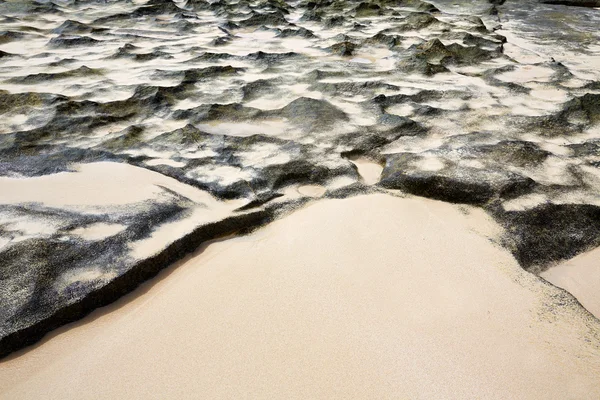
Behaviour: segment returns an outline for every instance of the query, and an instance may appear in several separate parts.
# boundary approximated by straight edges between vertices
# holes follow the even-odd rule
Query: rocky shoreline
[[[600,76],[589,67],[596,62],[599,14],[593,1],[525,2],[368,1],[226,2],[152,0],[148,2],[7,2],[0,4],[0,114],[0,305],[0,358],[41,338],[44,334],[113,301],[211,239],[252,230],[314,199],[344,197],[367,192],[405,193],[484,208],[506,229],[503,242],[524,269],[536,273],[600,244]],[[359,158],[382,170],[380,179],[367,183],[355,162]],[[530,41],[515,44],[504,30]]]

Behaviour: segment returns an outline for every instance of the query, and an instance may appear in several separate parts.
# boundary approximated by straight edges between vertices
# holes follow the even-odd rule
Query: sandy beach
[[[509,253],[494,243],[502,230],[481,209],[416,198],[402,198],[377,193],[343,200],[323,200],[304,208],[249,235],[214,242],[122,300],[52,334],[43,341],[0,362],[0,383],[4,399],[182,398],[327,399],[388,398],[433,399],[588,399],[600,397],[600,322],[583,309],[569,295],[521,269]]]
[[[521,399],[600,400],[600,37],[597,1],[569,0],[340,0],[232,1],[178,0],[0,0],[0,399]]]
[[[600,255],[600,249],[595,249],[578,256],[572,259],[552,267],[540,274],[545,279],[549,282],[568,291],[576,297],[586,309],[600,319],[600,296],[598,296],[598,288],[600,288],[600,263],[598,262]]]

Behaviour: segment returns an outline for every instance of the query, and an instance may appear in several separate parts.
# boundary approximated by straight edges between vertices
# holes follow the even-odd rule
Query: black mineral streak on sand
[[[149,170],[209,193],[222,202],[237,200],[241,203],[223,215],[181,193],[162,186],[162,197],[124,207],[108,204],[92,212],[37,202],[12,204],[0,198],[0,358],[41,338],[44,334],[112,302],[210,239],[251,230],[312,199],[299,185],[322,185],[328,198],[340,198],[370,191],[399,192],[486,208],[506,229],[505,243],[525,269],[535,272],[600,244],[600,80],[584,60],[597,58],[600,18],[595,1],[441,1],[402,0],[342,1],[336,0],[207,2],[202,0],[130,2],[61,1],[49,2],[3,2],[0,6],[0,179],[36,177],[75,171],[79,165],[98,162],[124,163]],[[180,237],[171,237],[156,248],[157,253],[140,258],[132,255],[131,244],[152,236],[160,226],[186,219],[202,206],[213,218]],[[121,224],[125,229],[101,239],[84,240],[69,232],[98,223]],[[374,186],[364,184],[352,159],[359,157],[384,166],[381,181]],[[511,41],[498,32],[507,25],[516,36],[546,46],[546,53]],[[55,228],[29,232],[23,224],[44,224]],[[83,278],[63,284],[73,273]]]

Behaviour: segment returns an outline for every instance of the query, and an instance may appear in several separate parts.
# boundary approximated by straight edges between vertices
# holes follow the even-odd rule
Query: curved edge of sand
[[[122,299],[107,313],[100,310],[35,347],[0,362],[0,382],[6,399],[43,398],[399,398],[587,398],[600,396],[600,323],[563,291],[522,270],[509,253],[492,242],[501,229],[482,210],[422,199],[375,194],[340,200],[324,200],[308,206],[249,235],[213,243],[136,294]]]

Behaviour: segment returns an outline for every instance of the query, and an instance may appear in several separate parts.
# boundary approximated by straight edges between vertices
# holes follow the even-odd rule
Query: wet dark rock
[[[232,31],[233,30],[238,29],[241,27],[239,25],[231,21],[228,21],[218,26],[219,29],[223,30],[223,28],[226,32],[228,31]],[[229,32],[228,33],[229,36]]]
[[[66,48],[74,46],[92,46],[101,43],[101,41],[87,36],[70,36],[60,35],[51,39],[48,44],[50,47],[59,48]]]
[[[401,37],[398,35],[388,35],[380,32],[372,37],[364,40],[363,44],[377,44],[384,45],[391,49],[397,46],[401,43]]]
[[[325,100],[318,100],[310,98],[302,97],[295,100],[277,112],[277,114],[289,119],[293,123],[302,126],[309,131],[324,129],[330,128],[349,119],[347,115],[341,110]]]
[[[49,63],[48,65],[52,67],[57,67],[68,66],[78,62],[78,60],[73,58],[65,58],[61,60],[56,62]]]
[[[165,1],[161,1],[155,3],[149,2],[145,5],[131,12],[131,17],[135,18],[147,16],[154,16],[162,14],[176,14],[181,11],[174,3],[170,1],[166,2]]]
[[[133,58],[135,61],[142,62],[149,61],[157,59],[171,59],[174,57],[170,54],[165,52],[159,51],[153,51],[149,53],[135,54]]]
[[[593,81],[584,85],[583,88],[589,90],[600,90],[600,81]]]
[[[540,2],[544,4],[559,5],[570,6],[595,8],[600,7],[600,1],[596,0],[540,0]]]
[[[232,37],[228,36],[221,36],[223,37],[218,37],[212,40],[211,43],[214,46],[224,46],[230,43],[233,39]]]
[[[506,42],[506,38],[502,37],[495,40],[491,40],[486,38],[477,36],[468,33],[463,35],[463,43],[468,46],[474,46],[492,48],[499,51],[502,49],[502,44]]]
[[[378,119],[376,128],[379,133],[386,136],[386,138],[390,143],[402,136],[416,136],[425,134],[427,130],[423,125],[409,118],[392,114],[384,113]]]
[[[200,144],[211,140],[222,141],[224,138],[204,132],[190,124],[189,124],[184,127],[173,131],[164,133],[148,141],[143,142],[154,148],[176,148],[180,146],[187,146]],[[138,141],[136,144],[144,144]]]
[[[573,151],[573,155],[578,158],[582,157],[593,156],[600,156],[600,140],[593,141],[589,141],[584,143],[567,145]]]
[[[424,59],[420,57],[412,57],[401,61],[396,64],[396,67],[399,71],[407,73],[419,73],[427,76],[431,76],[440,73],[444,73],[449,72],[449,69],[442,65],[430,63]]]
[[[26,35],[20,32],[8,31],[2,31],[4,32],[0,32],[0,44],[3,44],[22,39]]]
[[[261,79],[261,80],[254,81],[247,84],[242,88],[243,96],[243,101],[248,101],[253,100],[262,96],[267,95],[273,93],[277,90],[277,86],[270,81]]]
[[[28,84],[37,84],[41,82],[73,78],[87,77],[100,76],[103,74],[101,70],[89,68],[85,66],[83,66],[76,69],[69,71],[58,73],[42,73],[12,78],[9,81],[13,83]]]
[[[193,69],[189,69],[185,71],[184,76],[183,83],[195,83],[204,80],[210,79],[215,77],[232,76],[236,75],[245,70],[242,68],[238,68],[230,66],[212,66],[210,67]]]
[[[354,43],[356,41],[351,36],[344,34],[339,34],[331,38],[332,41],[339,42],[350,42]]]
[[[322,10],[316,9],[310,9],[305,12],[301,18],[301,21],[307,21],[320,22],[324,18],[325,14]]]
[[[511,198],[526,193],[535,185],[535,181],[512,172],[505,171],[481,169],[459,166],[447,160],[441,159],[436,160],[441,164],[440,170],[427,168],[423,170],[418,167],[419,163],[427,163],[427,157],[411,153],[401,153],[387,156],[386,163],[379,185],[387,188],[404,190],[412,194],[455,203],[484,204],[496,198]]]
[[[328,17],[324,19],[323,24],[326,28],[331,28],[341,26],[346,22],[345,18],[341,16],[331,16],[333,17]]]
[[[439,39],[434,39],[420,45],[411,47],[415,58],[424,60],[431,64],[441,64],[445,66],[450,65],[470,65],[480,63],[502,55],[498,52],[485,50],[477,46],[462,46],[456,43],[445,46]]]
[[[238,22],[237,24],[241,27],[247,27],[270,26],[276,26],[287,25],[289,24],[284,15],[280,12],[275,12],[271,13],[262,14],[256,13],[249,18]]]
[[[72,20],[67,20],[60,25],[56,28],[52,30],[53,33],[71,35],[78,35],[87,34],[91,32],[93,28],[92,27],[80,22]]]
[[[440,22],[433,16],[428,13],[424,13],[412,13],[404,19],[402,20],[401,25],[397,28],[393,28],[401,32],[405,31],[418,30],[422,29],[427,28],[433,25],[438,25]]]
[[[306,81],[311,82],[331,78],[348,77],[352,75],[346,71],[329,71],[316,69],[307,73],[304,77]]]
[[[496,162],[507,165],[512,165],[520,167],[534,167],[545,161],[551,154],[550,152],[540,149],[539,146],[533,143],[524,141],[502,141],[493,145],[483,145],[474,147],[472,150],[474,156],[480,158],[492,159]]]
[[[356,48],[355,44],[351,42],[346,41],[344,42],[337,43],[326,49],[332,53],[342,56],[352,56]]]
[[[355,16],[359,18],[377,16],[382,14],[382,7],[377,4],[373,3],[361,2],[355,9]]]
[[[383,114],[379,119],[377,125],[364,128],[364,129],[341,135],[334,142],[344,153],[351,154],[370,154],[402,137],[409,137],[425,135],[427,133],[427,129],[417,122],[405,117],[389,114]]]
[[[237,209],[240,211],[243,211],[252,209],[263,205],[274,199],[284,196],[284,195],[280,193],[275,193],[270,192],[266,193],[262,193],[256,196],[256,198],[249,203]]]
[[[596,124],[600,121],[600,95],[588,93],[572,99],[562,105],[562,109],[558,112],[547,116],[535,117],[531,117],[526,126],[530,129],[537,131],[546,136],[555,136],[568,135],[580,132],[587,127]]]
[[[318,90],[335,95],[346,96],[367,95],[371,95],[378,90],[397,90],[401,89],[397,86],[385,83],[381,81],[372,81],[356,82],[348,81],[346,82],[318,82],[311,85],[311,89]]]
[[[36,107],[45,104],[49,105],[61,98],[61,96],[47,93],[28,92],[24,93],[8,93],[10,92],[0,90],[0,113],[5,113],[9,111],[26,107]]]
[[[102,148],[108,150],[129,150],[133,148],[139,147],[142,142],[144,138],[144,127],[134,125],[127,128],[117,137],[108,140],[102,143]]]
[[[432,4],[427,2],[419,2],[422,4],[420,4],[416,7],[417,11],[424,12],[432,13],[436,13],[440,12],[440,10]]]
[[[456,43],[454,43],[446,47],[450,54],[441,61],[446,65],[470,65],[483,62],[501,56],[500,51],[489,51],[476,46],[462,46]]]
[[[213,121],[217,120],[232,121],[239,121],[255,119],[260,117],[265,113],[261,110],[249,107],[246,107],[238,103],[232,103],[230,104],[216,104],[204,105],[187,110],[179,110],[174,113],[174,118],[179,119],[190,119],[191,122],[196,123],[204,121]]]
[[[141,85],[137,87],[133,95],[128,99],[124,101],[105,103],[105,106],[118,107],[119,113],[123,115],[123,110],[127,110],[128,112],[137,114],[145,111],[152,113],[164,111],[172,106],[185,97],[189,90],[193,89],[193,83],[182,82],[181,84],[174,86],[151,86]]]
[[[577,123],[581,121],[585,124],[595,124],[600,122],[600,94],[594,94],[588,93],[580,97],[576,97],[564,104],[563,111],[559,114],[558,118],[566,120],[572,123]]]
[[[300,37],[310,39],[318,37],[311,31],[305,28],[299,27],[301,28],[296,29],[292,29],[288,28],[284,29],[279,33],[278,37],[284,38],[291,37]]]
[[[251,53],[244,57],[245,59],[257,61],[263,61],[269,63],[274,63],[281,62],[285,60],[295,59],[303,57],[299,54],[294,52],[276,53],[272,53],[260,51],[253,53]]]
[[[600,207],[580,204],[543,204],[532,209],[499,213],[497,219],[506,227],[509,241],[513,247],[513,252],[519,263],[527,269],[537,272],[544,269],[549,263],[571,258],[579,253],[600,245]]]
[[[185,62],[187,63],[191,63],[213,61],[218,61],[231,59],[235,59],[236,57],[230,54],[226,53],[203,52],[203,53]]]
[[[0,176],[13,176],[17,175],[30,177],[58,173],[72,170],[71,166],[75,163],[79,163],[103,161],[115,160],[114,155],[108,152],[64,147],[62,146],[38,146],[34,145],[29,147],[15,147],[2,151],[2,158],[0,161]]]

